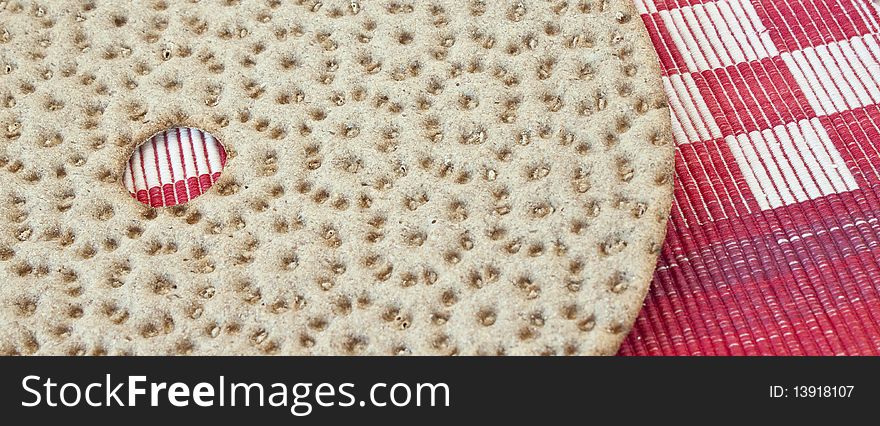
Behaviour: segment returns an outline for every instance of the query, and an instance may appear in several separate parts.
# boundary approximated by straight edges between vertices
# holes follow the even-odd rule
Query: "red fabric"
[[[659,54],[672,111],[677,152],[675,200],[667,238],[646,304],[619,353],[623,355],[880,355],[880,187],[880,26],[877,6],[865,0],[635,0]]]

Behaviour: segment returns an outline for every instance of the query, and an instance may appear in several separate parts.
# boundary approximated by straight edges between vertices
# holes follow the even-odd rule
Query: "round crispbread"
[[[508,1],[276,1],[35,1],[0,1],[0,230],[0,351],[26,354],[613,354],[631,327],[646,294],[665,233],[672,196],[673,150],[668,112],[655,51],[630,0]],[[225,169],[213,189],[181,206],[151,209],[130,197],[123,181],[125,164],[137,145],[157,132],[178,126],[198,127],[215,136],[229,153]]]

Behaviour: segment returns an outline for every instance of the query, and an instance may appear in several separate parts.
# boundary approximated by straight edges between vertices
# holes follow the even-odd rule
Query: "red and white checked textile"
[[[226,162],[226,152],[222,145],[211,135],[199,129],[186,127],[178,127],[158,133],[135,149],[124,172],[123,180],[130,194],[144,204],[154,207],[166,207],[182,204],[200,195],[209,189],[219,177]]]
[[[880,150],[880,17],[877,6],[867,0],[635,0],[658,52],[672,112],[677,159],[675,200],[667,237],[648,301],[619,353],[627,355],[785,355],[880,354],[880,196]]]
[[[880,354],[880,147],[880,13],[871,0],[635,0],[659,55],[672,114],[677,159],[675,199],[668,234],[650,294],[632,332],[619,351],[624,355],[785,355]],[[188,138],[172,134],[155,138],[137,153],[125,183],[136,198],[153,206],[175,205],[203,192],[218,175],[209,165],[224,164],[225,154],[213,138],[202,138],[207,164],[196,148],[191,157],[173,147]],[[167,165],[181,152],[187,167]]]

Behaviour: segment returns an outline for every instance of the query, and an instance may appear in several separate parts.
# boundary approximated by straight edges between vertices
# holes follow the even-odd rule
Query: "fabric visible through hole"
[[[200,129],[189,127],[177,127],[157,133],[136,148],[129,160],[124,171],[124,183],[131,196],[146,205],[153,207],[168,207],[185,203],[203,194],[210,189],[219,177],[226,162],[226,151],[216,138]]]

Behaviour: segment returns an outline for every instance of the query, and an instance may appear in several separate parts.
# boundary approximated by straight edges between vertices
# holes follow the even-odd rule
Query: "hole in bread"
[[[211,134],[200,129],[189,127],[173,127],[155,134],[137,146],[127,162],[123,178],[124,185],[133,198],[146,205],[153,207],[167,207],[183,204],[203,194],[210,189],[220,176],[227,159],[226,151],[222,144]]]

